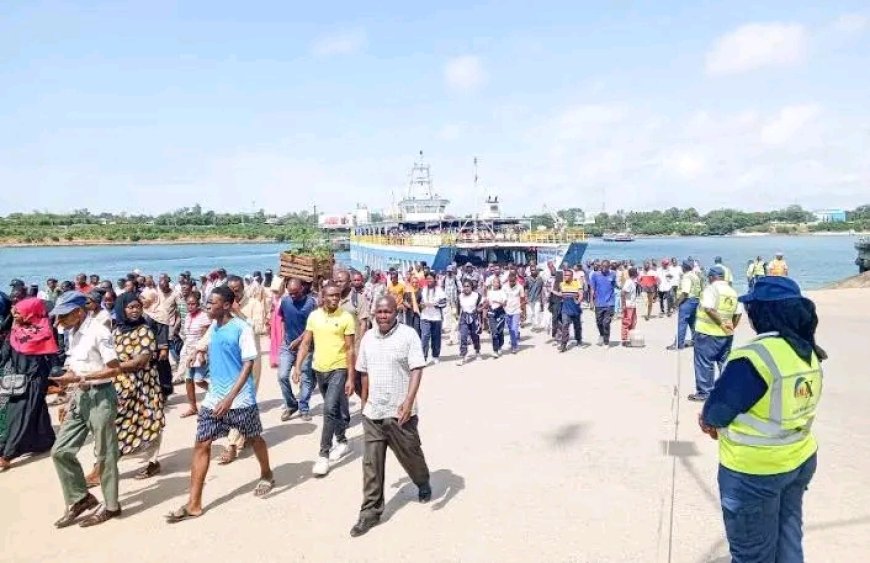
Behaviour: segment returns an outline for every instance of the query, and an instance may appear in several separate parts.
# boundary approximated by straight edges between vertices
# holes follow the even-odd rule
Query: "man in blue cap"
[[[694,262],[690,259],[682,263],[683,274],[677,294],[678,324],[677,337],[675,343],[667,347],[668,350],[677,350],[686,347],[686,333],[688,329],[694,331],[697,310],[702,290],[701,278],[694,271]]]
[[[63,375],[49,378],[60,386],[76,384],[77,388],[72,398],[69,411],[60,429],[52,451],[52,458],[62,486],[67,508],[66,512],[54,525],[59,528],[67,527],[77,522],[82,514],[99,506],[97,499],[88,492],[85,477],[77,456],[89,433],[93,434],[96,459],[101,469],[100,481],[104,499],[104,505],[79,523],[81,527],[88,527],[98,525],[121,514],[118,498],[118,467],[119,449],[115,423],[117,415],[117,399],[113,383],[114,378],[128,367],[134,372],[137,365],[125,366],[118,361],[110,330],[86,311],[87,297],[80,292],[71,291],[60,295],[50,313],[67,332],[66,371]]]
[[[694,330],[694,361],[696,392],[688,396],[689,401],[705,401],[713,387],[716,370],[721,371],[727,358],[731,351],[734,330],[739,322],[742,312],[736,291],[725,280],[725,272],[722,266],[716,265],[709,269],[707,274],[709,283],[702,293],[696,315]]]
[[[818,320],[814,304],[802,296],[796,282],[785,277],[763,276],[757,279],[751,292],[740,297],[757,338],[732,352],[699,417],[701,430],[720,443],[718,481],[725,528],[733,562],[804,561],[802,549],[802,499],[816,469],[817,444],[811,430],[822,391],[823,378],[820,364],[827,356],[814,340]]]

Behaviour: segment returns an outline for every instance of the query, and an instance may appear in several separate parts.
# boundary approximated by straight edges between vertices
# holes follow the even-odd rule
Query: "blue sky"
[[[508,212],[537,212],[544,205],[608,211],[682,206],[763,209],[798,203],[807,207],[852,206],[870,202],[870,10],[865,2],[440,2],[431,6],[406,2],[225,2],[177,1],[51,2],[6,0],[0,12],[0,214],[37,209],[158,212],[194,204],[225,211],[261,208],[278,214],[317,204],[322,211],[344,212],[358,202],[382,209],[404,191],[410,166],[421,148],[432,166],[437,191],[452,200],[453,212],[476,210],[481,195],[472,189],[472,158],[479,157],[481,183],[501,195]]]

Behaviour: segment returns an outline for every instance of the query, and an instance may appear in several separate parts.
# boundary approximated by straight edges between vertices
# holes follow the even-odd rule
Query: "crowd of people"
[[[10,296],[0,293],[0,414],[0,472],[12,468],[16,457],[50,451],[67,508],[55,526],[96,526],[120,515],[118,459],[127,456],[143,459],[135,480],[158,476],[167,397],[183,384],[188,405],[180,417],[197,416],[188,502],[166,515],[166,522],[177,523],[203,514],[202,496],[214,441],[224,442],[218,464],[234,463],[242,449],[251,446],[260,468],[254,496],[266,498],[275,485],[256,398],[261,374],[261,338],[270,340],[269,363],[276,369],[283,401],[282,422],[312,419],[310,400],[316,388],[324,403],[320,446],[311,472],[321,479],[350,452],[346,433],[351,420],[350,396],[359,396],[364,436],[363,503],[351,536],[363,535],[379,522],[384,509],[385,450],[392,450],[426,503],[432,498],[428,466],[420,445],[416,401],[424,367],[441,361],[442,338],[459,345],[459,366],[482,356],[483,333],[488,333],[494,359],[521,350],[521,331],[547,332],[560,353],[589,346],[583,337],[584,309],[594,314],[599,346],[643,346],[637,331],[638,318],[679,316],[672,350],[694,346],[696,390],[688,399],[706,402],[699,423],[703,431],[736,449],[721,453],[727,487],[744,494],[753,485],[747,476],[766,475],[766,462],[738,456],[742,446],[801,444],[779,459],[777,468],[798,474],[782,488],[805,486],[815,468],[815,443],[808,432],[757,406],[781,386],[782,371],[800,373],[802,388],[794,393],[794,421],[811,421],[821,386],[820,362],[826,355],[815,343],[816,310],[788,276],[781,254],[768,265],[760,258],[747,265],[750,293],[738,298],[730,269],[718,257],[706,270],[697,260],[595,261],[575,265],[527,264],[452,265],[437,273],[422,262],[405,271],[360,271],[337,269],[330,280],[281,279],[267,270],[240,277],[220,269],[197,280],[184,271],[174,283],[167,273],[154,278],[135,271],[114,283],[80,273],[72,283],[48,279],[43,289],[13,279]],[[733,332],[746,312],[761,339],[732,353]],[[86,475],[76,456],[92,434],[96,463]],[[46,395],[59,405],[60,427],[55,436]],[[778,417],[775,435],[768,436],[771,415]],[[619,318],[619,338],[611,338],[611,324]],[[741,538],[729,531],[732,551]],[[88,490],[101,487],[103,503]]]

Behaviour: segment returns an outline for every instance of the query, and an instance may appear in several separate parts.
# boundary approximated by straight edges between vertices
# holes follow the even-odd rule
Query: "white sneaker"
[[[350,452],[350,448],[348,444],[340,442],[331,450],[328,460],[331,462],[335,462],[339,461],[346,455]]]
[[[434,358],[432,361],[433,365],[438,365],[440,363],[440,359],[438,358]]]
[[[465,357],[461,357],[456,363],[457,366],[461,366],[467,363],[467,358]]]
[[[314,465],[312,472],[314,476],[321,477],[326,476],[329,472],[330,469],[329,458],[325,456],[319,456],[318,459]]]

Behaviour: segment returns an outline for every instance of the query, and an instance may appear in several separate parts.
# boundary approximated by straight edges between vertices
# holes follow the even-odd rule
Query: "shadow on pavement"
[[[588,431],[589,423],[585,422],[581,423],[574,423],[562,425],[551,434],[547,435],[547,439],[551,446],[561,448],[575,443],[581,440]]]
[[[440,469],[430,474],[430,482],[432,489],[432,510],[437,511],[442,509],[465,488],[465,480],[462,476],[458,475],[447,469]],[[396,513],[411,502],[418,502],[417,487],[413,485],[408,477],[404,477],[392,485],[392,489],[399,489],[386,505],[382,517],[382,521],[386,522]]]

